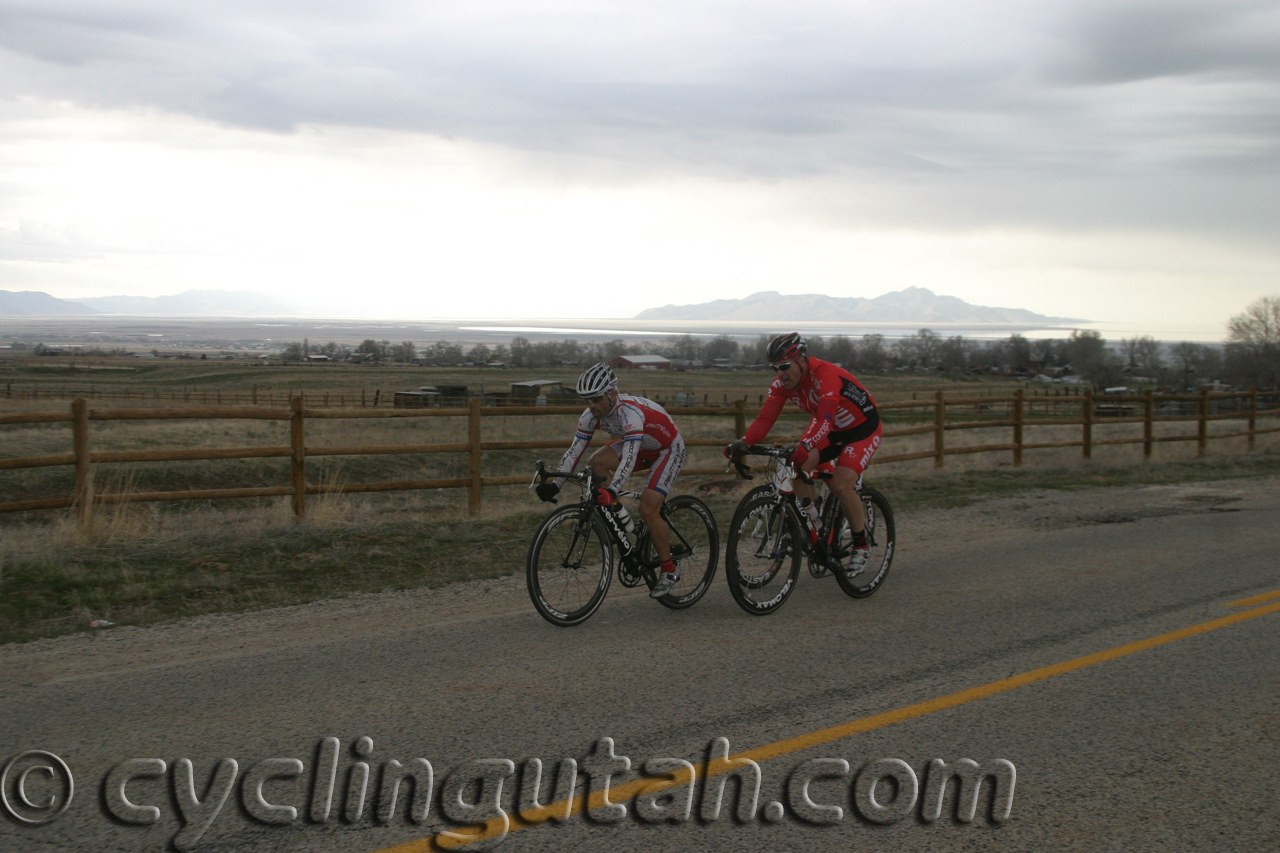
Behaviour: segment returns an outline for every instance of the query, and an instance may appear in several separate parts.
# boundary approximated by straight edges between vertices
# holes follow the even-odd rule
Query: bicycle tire
[[[581,505],[571,505],[552,511],[540,525],[530,545],[526,563],[527,584],[530,597],[538,613],[552,624],[563,627],[580,624],[594,614],[605,598],[613,573],[613,546],[603,522],[592,513],[588,521],[583,514],[591,511]]]
[[[691,495],[682,495],[666,500],[665,517],[671,532],[671,547],[673,556],[687,549],[689,553],[676,561],[682,577],[667,595],[656,600],[670,609],[682,609],[693,605],[705,594],[713,579],[719,558],[719,535],[714,516],[708,506],[701,500]],[[656,572],[645,572],[645,580],[651,590],[656,581]],[[650,539],[649,552],[656,559]]]
[[[874,489],[864,488],[860,493],[867,519],[867,534],[871,551],[866,567],[851,579],[844,571],[834,571],[839,586],[848,596],[859,599],[868,597],[878,590],[888,575],[894,555],[894,520],[892,510],[886,498]],[[842,562],[852,549],[852,537],[847,519],[841,514],[831,552]]]
[[[754,615],[771,613],[783,604],[795,587],[801,564],[802,541],[799,527],[775,494],[758,493],[740,503],[732,520],[726,547],[726,578],[733,598],[743,610]]]

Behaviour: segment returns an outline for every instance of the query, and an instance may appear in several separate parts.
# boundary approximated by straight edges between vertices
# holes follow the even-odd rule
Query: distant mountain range
[[[35,291],[12,292],[0,289],[0,317],[67,315],[90,315],[100,313],[93,308],[53,297],[43,292]]]
[[[1077,318],[1052,317],[1022,309],[975,306],[955,297],[938,295],[926,288],[909,287],[874,298],[851,297],[845,298],[814,294],[784,295],[774,291],[759,292],[741,299],[719,300],[693,305],[669,305],[640,312],[635,319],[653,320],[802,321],[1015,324],[1077,323],[1088,321]]]
[[[157,297],[123,296],[89,297],[74,299],[59,299],[39,291],[10,292],[0,290],[0,316],[39,316],[108,314],[147,315],[289,316],[299,313],[295,308],[259,293],[244,291],[189,290],[179,294]]]

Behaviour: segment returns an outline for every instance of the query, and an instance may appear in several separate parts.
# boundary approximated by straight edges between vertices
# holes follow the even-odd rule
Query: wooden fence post
[[[1092,388],[1088,388],[1083,391],[1082,402],[1082,458],[1091,460],[1092,454],[1092,430],[1094,415],[1093,392]]]
[[[739,399],[734,401],[734,420],[735,438],[741,439],[745,434],[746,430],[745,399]]]
[[[75,503],[77,511],[77,523],[82,533],[87,533],[92,525],[93,499],[92,470],[90,460],[90,440],[87,402],[80,397],[72,401],[73,427],[73,447],[75,459]]]
[[[946,413],[943,393],[940,389],[935,395],[935,419],[934,442],[935,447],[934,468],[940,468],[944,466],[945,452],[944,433]]]
[[[305,444],[304,409],[305,399],[302,395],[289,399],[289,406],[293,413],[291,417],[291,479],[293,491],[293,509],[295,517],[304,518],[306,509]]]
[[[1249,399],[1248,420],[1248,450],[1252,451],[1255,447],[1256,427],[1257,402],[1258,391],[1256,385],[1250,389]]]
[[[1013,465],[1017,467],[1023,465],[1024,421],[1024,391],[1020,388],[1015,391],[1013,418]]]
[[[1154,439],[1153,431],[1154,423],[1154,393],[1152,389],[1148,389],[1145,394],[1144,402],[1143,449],[1144,459],[1150,459],[1153,453]]]
[[[482,442],[481,397],[471,397],[468,402],[468,442],[469,446],[468,475],[471,481],[468,490],[468,515],[477,515],[481,506],[482,474]]]
[[[1197,456],[1202,456],[1206,455],[1207,449],[1207,428],[1209,391],[1208,387],[1201,390],[1200,400],[1198,402]]]

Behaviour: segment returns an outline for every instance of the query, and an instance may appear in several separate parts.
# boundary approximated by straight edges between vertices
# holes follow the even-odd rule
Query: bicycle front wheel
[[[526,568],[528,590],[534,606],[543,618],[559,627],[577,625],[589,618],[603,602],[612,577],[613,550],[604,525],[590,510],[577,504],[553,511],[544,521],[535,534],[528,553]]]
[[[682,609],[693,605],[705,594],[714,576],[719,557],[719,535],[713,514],[704,502],[690,495],[681,495],[666,501],[665,516],[670,532],[670,545],[672,556],[682,576],[668,594],[657,600],[670,609]],[[656,573],[646,571],[645,578],[651,589],[656,580]]]
[[[894,553],[894,520],[892,511],[887,500],[881,493],[866,487],[860,493],[866,517],[866,530],[870,551],[866,567],[851,578],[845,571],[835,571],[836,578],[842,590],[852,598],[864,598],[870,596],[882,585],[890,569]],[[832,549],[833,554],[844,566],[852,550],[852,536],[848,522],[841,512]]]
[[[735,512],[728,536],[726,552],[726,576],[731,594],[741,608],[755,615],[766,615],[781,606],[794,589],[801,564],[801,532],[782,502],[773,493],[759,493],[747,497]]]

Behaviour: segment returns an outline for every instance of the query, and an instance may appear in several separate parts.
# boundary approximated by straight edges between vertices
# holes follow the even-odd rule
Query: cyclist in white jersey
[[[618,501],[617,493],[634,470],[648,470],[650,474],[640,499],[639,512],[647,527],[661,563],[658,581],[650,593],[651,598],[659,598],[668,593],[681,576],[671,556],[669,528],[661,516],[661,507],[685,461],[686,451],[682,437],[663,406],[646,398],[618,393],[615,373],[604,363],[589,368],[579,379],[575,391],[589,403],[579,420],[574,440],[562,459],[559,470],[574,470],[596,430],[603,429],[616,440],[592,454],[589,463],[595,474],[607,478],[608,485],[599,487],[597,495],[600,505],[609,506]],[[553,501],[563,483],[563,478],[544,483],[537,488],[537,494],[543,501]]]

